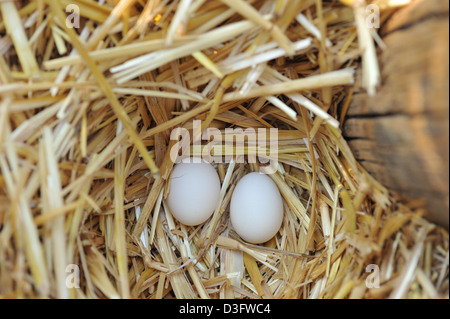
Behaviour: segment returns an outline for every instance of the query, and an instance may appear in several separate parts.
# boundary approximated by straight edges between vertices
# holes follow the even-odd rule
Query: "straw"
[[[11,37],[15,48],[22,66],[23,71],[27,77],[31,77],[36,75],[39,71],[39,67],[36,60],[35,56],[32,51],[29,45],[27,37],[18,12],[16,7],[13,2],[2,2],[0,5],[4,22],[8,33]]]
[[[380,80],[375,46],[383,41],[364,25],[364,7],[373,1],[199,0],[97,1],[93,0],[31,1],[23,2],[1,1],[0,78],[0,298],[128,298],[151,299],[192,298],[295,298],[448,298],[449,248],[448,231],[427,221],[415,203],[400,201],[358,164],[341,131],[354,95],[361,87],[373,94]],[[210,218],[201,225],[185,226],[173,216],[168,202],[175,151],[178,145],[197,156],[207,154],[223,161],[213,164],[221,180],[220,198]],[[281,228],[273,238],[264,244],[249,244],[235,232],[230,222],[230,202],[238,181],[249,172],[264,170],[269,159],[277,172],[269,175],[281,194],[284,210]],[[67,27],[65,7],[70,4],[80,7],[79,28]],[[400,5],[380,0],[382,21]],[[188,139],[170,135],[179,128]],[[380,288],[371,287],[377,274]],[[217,145],[209,144],[216,138],[224,143]],[[201,130],[195,130],[194,120],[201,124]],[[363,82],[359,83],[357,73],[362,72]]]

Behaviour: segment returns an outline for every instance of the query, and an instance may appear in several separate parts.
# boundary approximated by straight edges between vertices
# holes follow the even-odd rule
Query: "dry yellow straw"
[[[88,66],[96,79],[100,87],[110,102],[112,107],[124,126],[124,127],[130,136],[153,175],[158,176],[160,171],[150,156],[146,148],[132,126],[130,120],[118,101],[112,89],[107,81],[94,62],[89,56],[79,40],[74,30],[63,24],[65,30],[72,40],[73,44]],[[61,21],[65,21],[64,15],[58,2],[48,1],[54,13]]]
[[[208,299],[231,298],[246,299],[279,298],[305,299],[360,298],[448,298],[449,231],[428,222],[418,202],[399,201],[358,163],[341,130],[360,86],[369,91],[376,89],[378,70],[374,40],[381,44],[379,37],[364,25],[365,4],[379,4],[382,23],[399,7],[391,1],[253,0],[182,0],[114,1],[72,0],[51,1],[31,0],[26,3],[1,1],[0,31],[7,35],[0,40],[0,263],[0,298],[71,298]],[[207,222],[193,226],[184,225],[175,218],[168,203],[177,140],[170,133],[176,127],[190,133],[181,143],[192,156],[229,152],[233,160],[215,164],[221,183],[220,199]],[[267,159],[278,170],[270,176],[283,197],[283,222],[277,234],[265,244],[250,244],[239,237],[230,221],[230,203],[237,184],[249,172],[264,170]],[[80,29],[68,28],[64,8],[70,4],[80,7]],[[209,141],[204,130],[217,133]],[[194,130],[194,121],[200,121],[202,130]],[[360,70],[365,83],[359,83]]]

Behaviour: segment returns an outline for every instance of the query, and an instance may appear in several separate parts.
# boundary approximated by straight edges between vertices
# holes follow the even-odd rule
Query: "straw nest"
[[[417,298],[448,297],[448,232],[424,220],[414,203],[399,203],[356,162],[340,131],[354,90],[364,89],[373,94],[379,82],[375,43],[381,39],[367,26],[365,1],[292,0],[80,0],[42,1],[0,1],[0,246],[0,297],[13,298]],[[165,202],[172,165],[168,152],[175,141],[170,140],[171,129],[178,127],[192,128],[192,120],[201,120],[204,128],[278,128],[278,172],[272,176],[284,199],[285,212],[282,227],[276,237],[264,245],[249,245],[238,238],[230,228],[228,206],[235,184],[245,173],[259,169],[257,163],[223,163],[215,165],[222,180],[221,200],[213,216],[201,226],[187,227],[173,219]],[[378,1],[382,23],[395,9],[391,1]],[[248,155],[248,147],[235,148],[236,153]],[[361,81],[355,81],[355,70],[362,70]]]

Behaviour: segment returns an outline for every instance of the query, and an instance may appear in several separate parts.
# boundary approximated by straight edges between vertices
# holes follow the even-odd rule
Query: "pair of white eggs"
[[[276,185],[271,178],[264,174],[253,172],[242,177],[237,184],[232,195],[230,206],[230,216],[232,227],[241,238],[250,243],[263,243],[275,236],[281,226],[283,217],[283,205],[280,193]],[[207,220],[213,213],[218,203],[220,197],[221,185],[219,177],[212,165],[198,158],[186,158],[180,163],[175,166],[171,176],[169,192],[167,202],[174,217],[182,223],[189,226],[199,225]]]

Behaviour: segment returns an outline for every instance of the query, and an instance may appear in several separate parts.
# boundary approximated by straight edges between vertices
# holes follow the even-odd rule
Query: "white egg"
[[[268,175],[255,172],[246,175],[238,182],[232,195],[230,206],[230,215],[232,227],[241,238],[250,243],[258,244],[263,243],[271,239],[279,230],[281,226],[283,218],[283,207],[282,198],[276,185]]]
[[[182,223],[189,226],[193,226],[198,225],[206,221],[213,213],[219,200],[220,192],[220,180],[216,171],[212,165],[198,158],[196,163],[192,158],[184,158],[181,163],[175,165],[173,169],[170,182],[170,187],[167,202],[171,211],[173,216]]]

